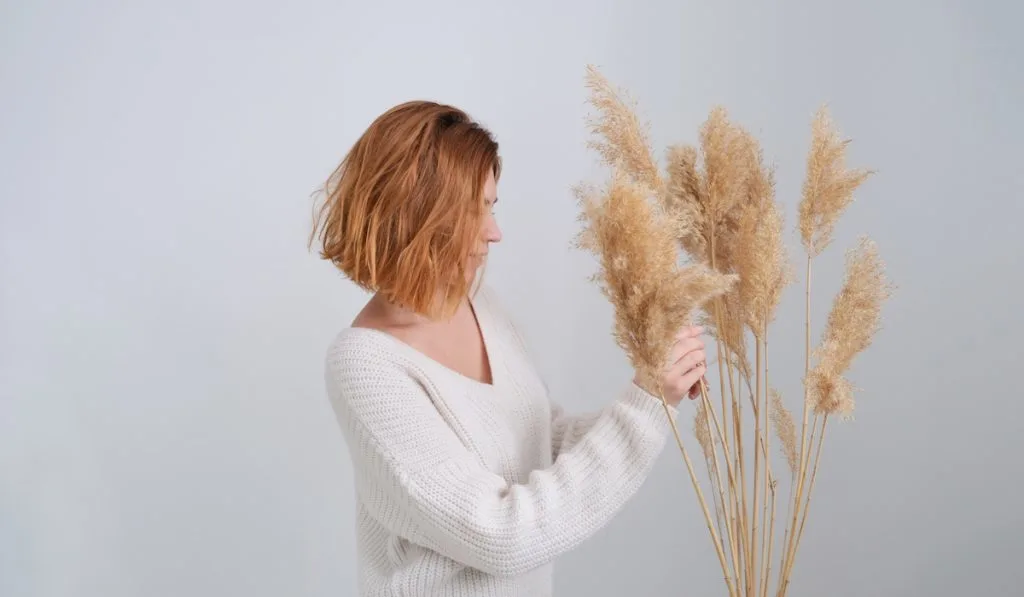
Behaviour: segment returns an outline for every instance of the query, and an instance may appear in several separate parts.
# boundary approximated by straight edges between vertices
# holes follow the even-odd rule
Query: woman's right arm
[[[496,575],[516,575],[545,564],[572,548],[601,528],[641,485],[663,447],[669,427],[661,401],[634,384],[599,415],[589,429],[548,468],[532,472],[526,482],[514,484],[484,468],[442,419],[423,387],[397,364],[332,355],[328,364],[328,383],[332,404],[352,454],[359,493],[372,516],[392,532],[471,567]]]

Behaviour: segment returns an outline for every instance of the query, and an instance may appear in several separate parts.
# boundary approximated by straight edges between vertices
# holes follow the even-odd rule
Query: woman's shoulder
[[[357,412],[367,416],[375,416],[401,409],[400,405],[421,400],[434,384],[423,363],[417,360],[415,352],[404,349],[403,344],[386,332],[372,328],[356,327],[347,327],[338,332],[327,348],[324,364],[324,375],[328,398],[334,409],[340,414]]]
[[[358,372],[364,374],[378,372],[382,374],[393,374],[407,368],[408,355],[404,354],[399,343],[386,332],[369,327],[349,326],[339,331],[328,345],[325,356],[327,372],[334,377],[347,377]]]

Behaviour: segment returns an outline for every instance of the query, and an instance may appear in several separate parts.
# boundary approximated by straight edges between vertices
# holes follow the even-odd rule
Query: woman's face
[[[494,214],[494,206],[497,201],[497,190],[495,178],[492,171],[489,175],[484,188],[484,199],[486,212],[482,221],[478,245],[471,256],[473,263],[471,271],[475,272],[485,261],[491,244],[499,242],[502,238],[502,234],[497,224]]]

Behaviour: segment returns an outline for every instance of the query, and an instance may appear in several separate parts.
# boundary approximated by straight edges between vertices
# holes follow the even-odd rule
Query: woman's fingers
[[[707,368],[705,353],[701,348],[690,352],[683,356],[674,366],[670,375],[674,376],[679,382],[679,386],[682,393],[688,394],[691,399],[695,398],[697,394],[695,390],[700,379],[706,372]]]
[[[696,397],[696,393],[692,391],[706,371],[706,365],[702,362],[695,367],[689,370],[685,373],[679,376],[678,389],[680,395],[688,395],[692,399]]]
[[[677,334],[675,343],[670,351],[663,373],[664,390],[667,396],[671,396],[674,404],[689,394],[692,400],[697,394],[693,390],[707,370],[706,357],[703,340],[700,338],[704,331],[701,326],[692,326],[683,329]]]
[[[673,368],[680,373],[685,373],[697,366],[699,364],[706,362],[706,354],[703,348],[698,348],[688,352],[679,359],[675,364]]]
[[[689,353],[695,350],[701,350],[705,347],[699,336],[704,330],[696,326],[694,327],[686,328],[677,335],[677,339],[668,356],[666,364],[666,369],[671,369],[676,367],[677,363]]]

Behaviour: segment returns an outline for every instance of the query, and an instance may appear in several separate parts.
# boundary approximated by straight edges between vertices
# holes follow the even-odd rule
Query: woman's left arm
[[[602,411],[591,412],[577,415],[568,414],[559,404],[549,399],[551,414],[552,458],[556,460],[561,452],[570,450],[595,424],[600,418]]]

